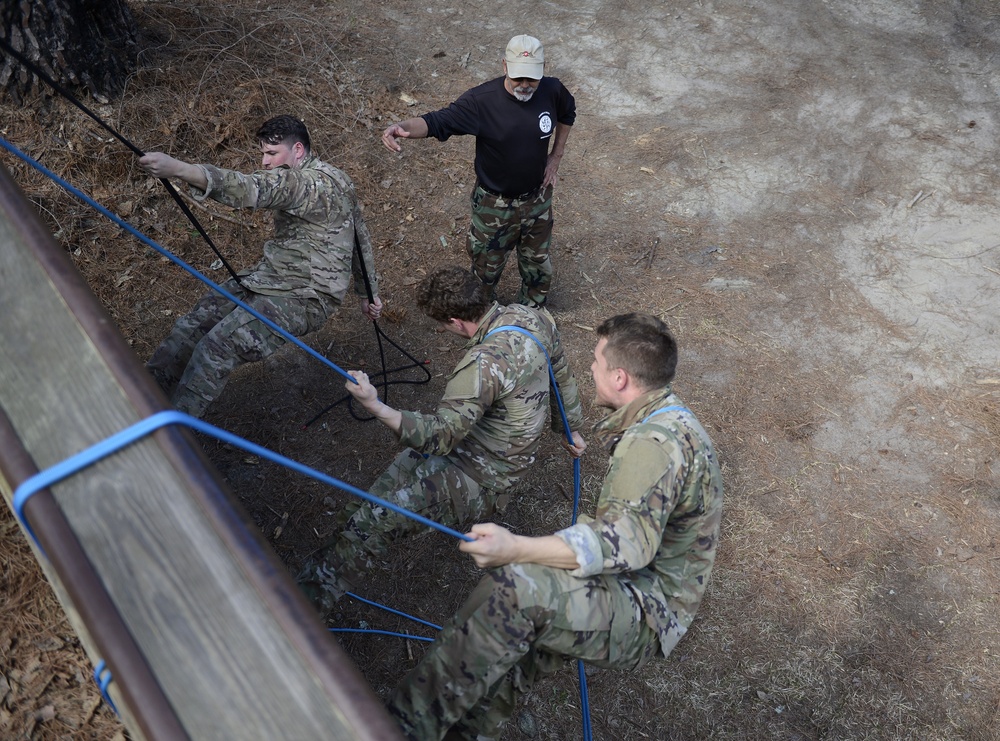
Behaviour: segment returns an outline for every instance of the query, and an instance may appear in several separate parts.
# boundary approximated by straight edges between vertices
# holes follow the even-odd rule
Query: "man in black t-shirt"
[[[532,37],[520,34],[509,41],[502,64],[505,75],[470,89],[446,108],[390,125],[382,135],[383,144],[392,151],[402,151],[396,138],[436,138],[442,142],[454,135],[476,136],[475,172],[478,180],[472,194],[472,217],[467,245],[475,273],[493,294],[510,251],[516,248],[521,282],[517,303],[540,307],[545,303],[553,275],[549,252],[552,229],[552,189],[576,113],[574,97],[557,78],[543,77],[544,59],[542,43]]]

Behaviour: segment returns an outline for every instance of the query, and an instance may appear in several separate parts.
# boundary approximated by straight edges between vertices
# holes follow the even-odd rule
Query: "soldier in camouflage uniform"
[[[231,279],[221,286],[295,337],[316,331],[339,309],[353,274],[363,314],[375,321],[382,310],[369,233],[362,217],[353,183],[345,173],[311,154],[309,134],[303,122],[287,114],[266,121],[257,132],[264,168],[249,175],[208,165],[193,165],[157,152],[145,154],[138,163],[155,177],[176,177],[188,183],[197,202],[209,198],[233,207],[271,210],[274,217],[275,236],[263,244],[263,257],[254,268],[240,272],[239,283]],[[232,370],[243,363],[262,360],[285,344],[286,340],[248,312],[213,291],[201,299],[191,312],[177,320],[170,335],[157,348],[147,366],[175,408],[199,418],[221,393]],[[361,265],[355,250],[356,240],[362,250],[375,301],[368,302],[362,278]]]
[[[401,151],[397,138],[435,138],[443,142],[455,134],[476,136],[475,170],[477,181],[471,195],[472,217],[466,245],[474,271],[488,288],[492,297],[511,250],[516,250],[521,283],[516,302],[540,307],[547,299],[553,272],[549,253],[553,226],[552,193],[568,137],[576,118],[575,98],[557,78],[544,76],[544,54],[542,44],[532,36],[518,35],[510,40],[501,64],[505,75],[468,90],[447,108],[389,125],[381,137],[389,151]]]
[[[686,632],[701,601],[714,561],[721,517],[722,489],[720,470],[708,434],[670,390],[677,358],[675,342],[663,322],[650,316],[629,313],[602,323],[592,368],[598,403],[615,411],[594,429],[612,455],[594,516],[543,538],[519,536],[491,523],[472,527],[476,540],[459,545],[489,572],[390,699],[389,708],[409,738],[421,741],[455,737],[495,738],[515,709],[517,700],[538,678],[559,668],[567,658],[578,658],[604,668],[634,669],[657,655],[667,656]]]
[[[506,505],[506,494],[534,462],[548,416],[554,430],[564,430],[554,394],[550,392],[548,353],[571,428],[576,431],[583,422],[577,385],[562,351],[557,329],[548,311],[517,305],[505,307],[489,300],[482,284],[470,272],[455,267],[439,269],[427,277],[418,288],[417,302],[422,311],[451,332],[469,340],[466,353],[452,373],[435,412],[427,414],[396,410],[381,402],[364,372],[352,371],[359,384],[347,383],[347,388],[371,414],[396,433],[405,448],[371,488],[371,493],[447,526],[458,528],[491,516]],[[385,555],[391,539],[422,530],[427,527],[385,508],[364,502],[351,502],[339,516],[336,540],[305,565],[297,579],[310,598],[324,613]],[[578,432],[573,432],[574,446],[563,443],[576,456],[586,447]],[[526,329],[545,349],[517,330],[498,328],[513,326]]]

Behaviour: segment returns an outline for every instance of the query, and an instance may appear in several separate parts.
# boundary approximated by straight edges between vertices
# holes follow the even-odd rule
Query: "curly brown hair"
[[[612,317],[604,321],[596,330],[598,336],[607,339],[603,354],[609,368],[622,368],[632,376],[643,389],[650,390],[665,386],[674,380],[678,357],[677,344],[667,325],[657,317],[633,312]]]
[[[258,130],[256,134],[258,141],[265,142],[272,145],[285,144],[293,145],[296,141],[303,144],[307,152],[311,151],[310,137],[305,124],[299,119],[290,115],[284,114],[272,118],[264,122]]]
[[[454,317],[464,321],[477,322],[483,317],[491,303],[485,287],[475,275],[468,270],[453,266],[438,268],[422,280],[418,287],[416,299],[418,306],[425,315],[439,322],[447,322]]]

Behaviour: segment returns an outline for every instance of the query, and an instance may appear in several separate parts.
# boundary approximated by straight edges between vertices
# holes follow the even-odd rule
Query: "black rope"
[[[430,382],[431,374],[427,366],[430,360],[419,361],[383,332],[377,321],[372,321],[378,345],[382,371],[369,377],[374,386],[382,389],[382,403],[388,403],[388,386],[393,385],[420,385]],[[319,411],[301,427],[306,429],[336,406],[346,401],[348,402],[348,411],[355,420],[364,422],[376,419],[373,415],[363,416],[354,410],[354,397],[348,394]],[[359,261],[364,285],[369,304],[374,303],[374,295],[364,256],[357,233],[358,213],[355,217],[355,233],[354,238],[355,252]],[[395,348],[412,362],[389,370],[386,369],[386,360],[383,339]],[[390,375],[413,368],[419,368],[425,376],[422,380],[405,379],[389,380]]]
[[[0,37],[0,47],[18,61],[103,128],[135,154],[140,157],[145,156],[144,152],[101,119],[81,102],[71,93],[52,79],[34,63],[29,60],[11,46],[7,40]],[[167,191],[222,263],[235,281],[240,284],[239,276],[222,254],[174,187],[167,178],[158,178]]]
[[[383,380],[375,385],[382,387],[383,399],[387,400],[388,386],[398,384],[423,384],[429,382],[431,374],[426,365],[429,361],[419,361],[387,336],[375,320],[373,324],[379,349],[382,369],[374,378]],[[12,47],[6,39],[0,37],[0,47],[104,129],[136,155],[142,157],[145,153],[99,117],[67,90],[36,65]],[[167,178],[158,178],[164,187],[225,267],[234,280],[242,286],[238,274],[221,253],[177,191]],[[394,347],[412,362],[387,371],[383,339]],[[353,408],[353,397],[348,394],[319,412],[302,427],[308,427],[338,404],[349,399],[349,413],[358,421],[370,421],[376,417],[359,415]],[[362,274],[369,303],[374,303],[374,297],[364,257],[355,229],[355,246],[361,266]],[[418,367],[426,376],[421,380],[389,380],[390,374]]]

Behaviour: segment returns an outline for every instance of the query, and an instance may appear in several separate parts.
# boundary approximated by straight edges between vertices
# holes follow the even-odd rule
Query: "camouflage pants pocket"
[[[574,577],[564,570],[535,566],[517,566],[512,568],[525,570],[525,584],[518,589],[517,596],[521,611],[530,608],[552,610],[550,624],[539,628],[536,643],[537,648],[589,662],[606,668],[631,669],[648,659],[648,647],[651,641],[655,642],[655,632],[646,624],[639,601],[624,581],[614,575],[601,575],[585,578]]]
[[[472,216],[467,241],[467,248],[472,264],[473,271],[492,292],[499,281],[511,250],[516,250],[521,283],[518,299],[520,303],[543,303],[553,276],[549,252],[553,224],[551,202],[552,188],[543,188],[534,198],[522,201],[493,196],[476,187],[472,196]]]
[[[151,371],[165,393],[169,396],[177,386],[199,342],[221,321],[238,306],[215,290],[200,298],[191,310],[176,320],[169,334],[159,345],[147,363],[147,368]],[[246,293],[234,280],[230,279],[220,287],[241,300],[245,299]]]

